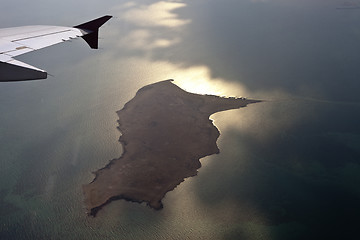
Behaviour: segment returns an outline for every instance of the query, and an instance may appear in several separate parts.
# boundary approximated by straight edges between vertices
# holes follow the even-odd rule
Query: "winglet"
[[[81,37],[88,43],[88,45],[93,49],[98,49],[98,29],[111,18],[113,17],[111,16],[107,15],[91,21],[75,26],[74,27],[85,31],[89,33]]]

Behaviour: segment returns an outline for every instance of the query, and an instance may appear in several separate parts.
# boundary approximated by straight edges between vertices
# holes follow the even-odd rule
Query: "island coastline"
[[[186,92],[171,82],[174,80],[166,80],[145,86],[138,90],[134,98],[127,102],[121,110],[117,111],[119,124],[118,128],[122,135],[119,140],[123,147],[123,152],[120,158],[113,159],[104,167],[94,172],[95,177],[91,183],[82,186],[85,197],[85,204],[89,215],[95,217],[99,210],[114,200],[124,199],[128,201],[140,203],[145,202],[152,208],[158,210],[163,208],[162,200],[167,193],[177,187],[186,178],[197,175],[198,170],[201,166],[200,158],[221,152],[216,143],[220,133],[209,118],[214,113],[227,110],[245,107],[249,104],[262,101],[242,98],[227,98],[210,95],[202,95]]]

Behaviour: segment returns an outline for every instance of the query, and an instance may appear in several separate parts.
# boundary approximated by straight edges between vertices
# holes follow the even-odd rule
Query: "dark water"
[[[103,3],[75,2],[46,2],[40,1],[22,2],[24,8],[8,0],[1,4],[0,27],[6,27],[32,24],[75,25],[107,13],[116,16],[101,29],[100,51],[91,51],[82,40],[63,44],[22,56],[19,59],[44,69],[55,76],[43,81],[0,84],[0,239],[358,239],[360,187],[360,99],[359,95],[360,57],[359,11],[336,9],[349,4],[339,0],[287,1],[283,0],[165,1],[108,1]],[[170,78],[175,79],[177,84],[189,91],[230,96],[244,96],[268,100],[264,103],[251,105],[246,108],[219,113],[212,116],[221,133],[218,143],[221,154],[202,159],[202,166],[197,177],[188,179],[164,197],[164,210],[154,211],[143,205],[122,201],[114,202],[101,210],[96,218],[87,217],[82,201],[81,185],[92,181],[91,171],[103,167],[108,161],[121,155],[116,113],[143,85]]]

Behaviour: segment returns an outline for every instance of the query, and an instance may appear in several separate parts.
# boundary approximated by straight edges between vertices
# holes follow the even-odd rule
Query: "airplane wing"
[[[98,30],[103,24],[109,20],[112,16],[104,16],[97,19],[72,27],[48,26],[36,25],[38,26],[27,26],[11,28],[6,28],[0,29],[0,82],[32,80],[39,79],[43,79],[47,78],[47,72],[17,60],[14,57],[33,51],[69,40],[79,37],[82,37],[92,49],[98,49]]]

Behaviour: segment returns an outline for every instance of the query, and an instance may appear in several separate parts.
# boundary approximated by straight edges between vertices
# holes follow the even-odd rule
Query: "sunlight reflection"
[[[257,92],[252,92],[239,82],[231,81],[219,78],[212,78],[210,69],[205,66],[199,66],[185,67],[181,64],[176,64],[165,61],[154,61],[150,58],[142,57],[136,57],[118,58],[116,52],[110,51],[95,58],[89,58],[79,63],[83,66],[74,65],[73,73],[79,69],[88,69],[83,73],[86,78],[93,78],[97,75],[101,81],[101,91],[110,99],[117,99],[114,102],[108,103],[118,110],[128,101],[133,98],[137,90],[146,85],[163,80],[170,79],[174,79],[174,83],[186,91],[199,94],[209,94],[228,97],[245,97],[253,99],[282,99],[284,100],[272,101],[250,105],[248,107],[237,110],[226,111],[212,115],[211,118],[222,134],[228,131],[238,131],[260,141],[270,141],[275,136],[281,135],[310,116],[312,110],[303,106],[301,111],[295,110],[289,95],[280,90]],[[87,67],[97,65],[103,72]],[[222,136],[218,140],[222,142]]]
[[[131,32],[126,36],[122,39],[121,39],[119,44],[123,47],[125,48],[134,49],[149,50],[157,48],[164,48],[169,47],[179,42],[181,40],[178,38],[169,39],[163,38],[154,38],[150,30],[142,29],[138,29],[140,30],[135,30]]]
[[[248,91],[239,83],[225,81],[222,79],[212,79],[211,76],[210,69],[205,66],[194,66],[196,67],[187,68],[186,71],[181,71],[181,76],[175,78],[175,84],[176,84],[185,90],[193,93],[202,94],[211,94],[221,96],[233,96],[240,97]]]
[[[172,27],[170,28],[182,26],[189,23],[190,20],[179,19],[177,14],[173,13],[172,11],[179,8],[185,7],[186,5],[185,3],[175,2],[169,2],[161,1],[150,5],[146,5],[136,6],[127,11],[122,15],[122,19],[133,23],[139,26],[147,26],[147,27],[151,26]],[[134,4],[128,3],[127,7],[128,6],[134,6]]]
[[[303,105],[299,104],[297,109],[294,109],[294,102],[287,100],[280,102],[266,102],[254,104],[242,109],[239,111],[236,110],[217,113],[211,116],[215,124],[220,130],[222,134],[226,132],[237,132],[242,135],[251,137],[252,140],[265,143],[270,141],[274,141],[274,138],[280,138],[288,135],[289,130],[304,122],[309,121],[311,117],[316,115],[310,113],[314,110]],[[223,140],[224,139],[220,136],[218,142],[220,145]]]
[[[128,26],[128,24],[135,25],[129,29],[126,27],[113,33],[111,39],[115,39],[119,43],[114,43],[121,48],[127,50],[142,50],[150,54],[151,50],[170,47],[181,42],[181,38],[179,32],[182,28],[179,28],[191,22],[189,19],[181,19],[179,15],[173,12],[174,10],[185,7],[186,3],[176,2],[170,2],[161,1],[148,5],[141,5],[134,2],[130,2],[114,7],[112,10],[116,12],[120,16],[120,20],[124,26]],[[121,36],[120,41],[118,36]]]
[[[265,221],[265,217],[259,209],[248,202],[244,202],[229,198],[224,198],[220,201],[212,204],[205,204],[199,197],[197,188],[199,184],[206,187],[206,183],[202,182],[201,178],[188,178],[178,188],[168,193],[163,201],[167,212],[167,220],[164,224],[163,231],[168,235],[173,234],[167,229],[178,229],[178,235],[185,236],[189,230],[202,236],[206,239],[223,239],[227,234],[231,234],[234,230],[242,232],[242,235],[252,239],[270,239],[270,233],[267,228],[261,224]],[[250,217],[252,223],[248,223]],[[187,220],[192,218],[192,222]],[[231,222],[231,227],[227,224]]]

